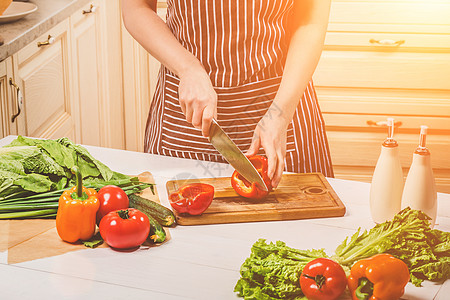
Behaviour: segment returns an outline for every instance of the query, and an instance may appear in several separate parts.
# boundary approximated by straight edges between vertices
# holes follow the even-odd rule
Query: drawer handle
[[[37,46],[40,47],[52,44],[55,42],[55,38],[50,35],[48,35],[47,41],[43,42],[39,42],[38,41]]]
[[[91,3],[89,10],[84,10],[83,9],[82,14],[86,14],[95,13],[95,12],[97,8],[97,6],[95,6],[92,4]]]
[[[366,121],[367,125],[371,126],[375,126],[382,127],[388,126],[387,121],[380,121],[376,122],[371,120],[367,120],[369,121]],[[395,121],[394,123],[394,127],[397,128],[401,126],[402,124],[402,122],[400,121]]]
[[[405,40],[401,40],[395,41],[390,39],[386,39],[380,40],[370,39],[369,42],[373,44],[376,44],[384,46],[399,46],[405,43]]]
[[[14,122],[16,118],[20,115],[23,105],[23,95],[19,87],[16,83],[13,82],[12,78],[9,79],[9,84],[15,88],[16,90],[17,111],[17,113],[11,116],[11,122]]]

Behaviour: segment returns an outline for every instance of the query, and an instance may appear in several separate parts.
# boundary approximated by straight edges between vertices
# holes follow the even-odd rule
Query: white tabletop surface
[[[220,299],[239,299],[233,291],[235,284],[239,278],[239,267],[249,255],[252,244],[261,237],[271,241],[283,240],[289,246],[300,249],[323,248],[330,254],[349,235],[353,234],[358,227],[369,229],[375,225],[371,220],[369,208],[369,194],[370,184],[358,182],[327,178],[347,209],[345,217],[289,221],[244,223],[234,224],[190,226],[178,226],[170,230],[171,240],[161,246],[147,249],[139,249],[133,252],[120,252],[107,248],[88,249],[72,252],[57,256],[11,265],[7,265],[7,252],[0,253],[0,299]],[[169,208],[165,184],[169,180],[174,179],[230,176],[233,170],[229,165],[152,155],[148,154],[86,146],[92,155],[114,170],[126,174],[137,174],[149,170],[154,176],[161,202]],[[401,299],[450,299],[450,280],[442,284],[436,284],[426,281],[423,288],[417,288],[408,283],[405,294]],[[436,229],[450,231],[450,194],[438,194],[438,215]],[[0,146],[7,144],[15,137],[10,136],[0,140]]]

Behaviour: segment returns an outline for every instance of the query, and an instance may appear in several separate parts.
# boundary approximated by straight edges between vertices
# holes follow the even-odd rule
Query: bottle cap
[[[388,139],[393,139],[394,129],[394,120],[393,118],[389,118],[387,119],[388,133]]]
[[[417,148],[416,149],[415,153],[422,154],[429,154],[429,151],[426,146],[426,139],[428,126],[425,125],[421,125],[420,130],[419,144]]]
[[[383,142],[383,146],[390,147],[394,147],[398,146],[398,145],[397,141],[393,139],[395,125],[394,120],[393,118],[387,118],[388,135],[386,140]]]
[[[419,147],[425,148],[426,146],[426,139],[427,131],[428,127],[425,125],[421,125],[420,129],[420,134]]]

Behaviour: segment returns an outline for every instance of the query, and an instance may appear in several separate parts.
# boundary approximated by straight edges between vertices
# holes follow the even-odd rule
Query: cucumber
[[[129,201],[129,206],[152,216],[157,222],[166,227],[171,226],[177,222],[175,216],[171,210],[165,207],[160,204],[148,199],[139,196],[135,194],[128,195]]]
[[[166,234],[163,227],[162,228],[161,224],[156,221],[151,215],[146,213],[147,216],[150,222],[151,228],[150,226],[150,231],[148,239],[155,243],[160,243],[164,242],[166,238]]]

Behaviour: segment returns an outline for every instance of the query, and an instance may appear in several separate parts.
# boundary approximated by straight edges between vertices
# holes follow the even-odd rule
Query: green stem
[[[355,296],[360,300],[366,300],[370,298],[373,294],[373,290],[374,288],[373,283],[368,280],[367,278],[363,277],[359,279],[359,283],[358,287],[355,292]]]
[[[14,211],[24,211],[40,209],[58,208],[58,203],[54,203],[56,204],[35,205],[23,205],[5,206],[1,206],[0,209],[0,213],[5,211],[9,212]]]
[[[71,169],[71,171],[74,175],[75,173],[76,183],[76,187],[77,187],[76,191],[78,198],[82,198],[83,194],[82,185],[82,175],[80,169],[77,167],[79,166],[73,166]]]
[[[339,263],[348,266],[352,264],[356,261],[362,259],[367,258],[377,253],[376,247],[373,246],[378,245],[384,241],[389,240],[394,236],[400,231],[409,232],[411,235],[414,231],[415,226],[416,228],[416,223],[422,222],[418,219],[410,221],[401,227],[396,223],[392,221],[389,222],[387,227],[383,229],[382,233],[378,233],[376,237],[371,239],[369,243],[367,243],[362,246],[353,247],[346,252],[342,251],[339,253],[337,253],[339,257]]]
[[[39,219],[37,218],[41,219],[45,218],[46,219],[51,218],[55,218],[57,214],[56,213],[52,213],[50,214],[39,215],[37,216],[28,217],[26,218],[35,219]]]
[[[67,188],[63,189],[57,190],[41,193],[37,193],[32,195],[16,197],[14,196],[19,193],[9,195],[4,197],[0,197],[0,204],[3,203],[14,202],[20,200],[43,199],[47,199],[51,197],[59,198],[59,197]],[[153,192],[154,184],[148,183],[129,181],[123,180],[123,183],[114,182],[117,186],[121,187],[125,192],[130,193],[138,192],[144,189],[150,187]],[[101,182],[103,183],[86,185],[85,188],[94,188],[98,190],[105,185],[107,185],[111,182]]]
[[[129,219],[129,213],[128,209],[124,210],[120,210],[117,212],[120,218],[125,219]]]
[[[9,213],[1,213],[0,215],[0,219],[8,219],[21,218],[34,217],[43,216],[56,213],[58,209],[43,209],[45,210],[25,211]]]
[[[322,286],[324,285],[326,281],[326,277],[323,275],[319,274],[315,276],[311,276],[304,274],[301,275],[303,276],[310,279],[314,280],[319,290],[321,290]]]
[[[7,202],[0,201],[0,207],[4,206],[25,204],[50,203],[58,203],[59,199],[59,197],[53,197],[49,198],[40,199],[32,200],[34,199],[27,201],[26,200],[6,201]]]

